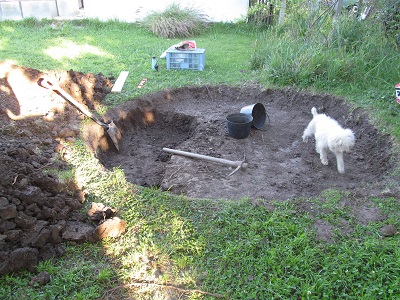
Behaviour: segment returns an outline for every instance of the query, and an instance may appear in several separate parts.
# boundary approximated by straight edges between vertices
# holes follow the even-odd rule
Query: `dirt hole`
[[[124,171],[127,180],[134,184],[149,187],[160,187],[165,171],[165,167],[170,159],[170,155],[162,150],[163,147],[175,148],[186,140],[191,137],[193,131],[196,125],[196,118],[174,112],[160,112],[156,110],[149,110],[143,111],[138,108],[134,108],[130,112],[136,119],[136,125],[124,133],[124,138],[122,142],[122,153],[111,151],[98,157],[102,163],[106,168],[121,167]]]
[[[390,138],[382,134],[369,122],[367,114],[360,109],[353,109],[341,99],[330,95],[315,95],[290,89],[282,90],[262,90],[257,87],[203,86],[205,87],[189,87],[150,94],[128,102],[109,113],[123,131],[124,137],[121,152],[109,151],[98,156],[107,168],[120,167],[124,169],[127,179],[132,183],[144,186],[155,186],[173,193],[195,198],[228,199],[239,199],[243,197],[282,200],[299,197],[308,197],[317,196],[325,189],[356,190],[364,194],[370,195],[383,189],[388,175],[394,168],[394,158]],[[344,155],[346,174],[341,175],[337,172],[335,157],[330,153],[328,166],[321,165],[313,140],[305,144],[300,138],[311,117],[310,111],[313,106],[337,120],[344,127],[350,128],[355,132],[357,140],[353,152]],[[266,108],[270,122],[262,130],[252,129],[248,138],[238,140],[230,137],[227,132],[226,115],[239,112],[242,107],[255,103],[262,103]],[[250,167],[246,170],[240,171],[231,176],[227,176],[234,168],[222,164],[165,153],[163,147],[171,148],[234,161],[241,161],[245,155]]]

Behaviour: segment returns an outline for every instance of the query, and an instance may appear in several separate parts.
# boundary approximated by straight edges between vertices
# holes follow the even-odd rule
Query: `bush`
[[[172,4],[166,8],[163,12],[153,12],[143,19],[142,25],[149,29],[158,36],[165,38],[188,37],[195,35],[206,29],[208,20],[208,16],[198,9],[185,7],[186,8],[182,8],[177,4]]]
[[[387,38],[395,40],[397,47],[400,47],[400,33],[399,35],[400,27],[400,2],[397,1],[399,0],[391,0],[384,4],[385,5],[382,16],[383,22],[385,29],[385,34]]]

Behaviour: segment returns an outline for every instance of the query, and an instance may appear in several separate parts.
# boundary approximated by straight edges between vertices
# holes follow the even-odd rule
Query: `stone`
[[[35,271],[38,260],[38,256],[39,252],[38,249],[33,248],[29,247],[22,247],[24,248],[19,248],[9,253],[3,260],[0,264],[0,274],[5,274],[18,271],[25,269],[31,272]]]
[[[96,239],[95,238],[93,234],[95,229],[92,225],[76,221],[68,221],[66,222],[66,226],[64,229],[62,234],[62,238],[65,240],[77,242],[89,241],[93,241]]]
[[[89,218],[93,221],[95,221],[99,222],[110,218],[114,216],[116,212],[116,210],[110,207],[105,207],[102,203],[98,203],[92,202],[92,206],[91,207],[88,211]]]
[[[98,239],[110,238],[114,238],[119,236],[123,234],[125,232],[126,228],[126,221],[121,219],[117,217],[114,217],[114,218],[106,220],[96,227],[95,231],[95,235],[96,235]]]
[[[18,227],[25,228],[29,228],[33,226],[37,220],[35,217],[29,216],[24,213],[21,210],[15,218],[14,221]]]
[[[53,208],[58,207],[56,208],[61,208],[65,207],[65,202],[63,198],[58,196],[55,197],[50,200],[52,201],[48,201],[47,206]]]
[[[32,204],[35,203],[40,206],[44,204],[46,201],[45,197],[43,197],[42,192],[40,188],[36,186],[29,186],[24,189],[19,191],[15,191],[15,196],[28,204]]]
[[[12,204],[10,204],[0,208],[0,218],[4,220],[7,220],[15,218],[18,214],[18,213],[16,205]]]
[[[8,198],[2,197],[0,197],[0,210],[2,207],[6,207],[9,203],[10,202],[6,199]]]
[[[387,225],[383,227],[382,227],[380,231],[383,236],[388,237],[393,236],[397,234],[398,234],[398,232],[394,226],[392,225]]]
[[[47,272],[43,271],[38,274],[30,279],[29,285],[31,286],[40,285],[38,286],[43,286],[50,282],[50,274]]]
[[[40,248],[39,256],[39,260],[44,261],[50,260],[55,258],[58,256],[53,244],[49,243]]]
[[[48,175],[42,174],[38,174],[32,179],[32,183],[40,188],[49,192],[53,195],[55,195],[61,192],[63,188],[62,184],[55,178],[52,177]]]
[[[22,240],[22,245],[25,246],[43,247],[47,242],[50,236],[50,230],[44,228],[48,225],[48,221],[38,220],[32,228],[27,232]]]
[[[0,233],[4,233],[5,232],[13,229],[16,228],[16,223],[12,221],[6,220],[1,220],[0,218]]]
[[[20,241],[22,233],[22,230],[17,229],[14,229],[7,231],[3,234],[7,236],[6,241],[11,242],[11,244],[16,244]]]
[[[78,201],[78,199],[74,198],[69,198],[65,199],[66,206],[67,204],[72,210],[76,210],[82,208],[83,204]]]
[[[66,224],[66,223],[63,219],[61,222],[60,220],[57,224],[51,225],[49,226],[50,234],[50,242],[55,243],[53,244],[60,243],[61,243],[62,240],[61,235],[61,231],[65,228]]]
[[[57,212],[53,209],[46,206],[45,205],[42,209],[42,215],[44,219],[49,220],[57,217]]]

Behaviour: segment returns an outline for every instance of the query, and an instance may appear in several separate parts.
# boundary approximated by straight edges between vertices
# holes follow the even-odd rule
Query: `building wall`
[[[183,7],[192,7],[200,10],[206,14],[211,22],[233,22],[246,15],[248,6],[248,0],[148,0],[114,0],[110,1],[106,0],[0,0],[0,20],[9,19],[19,20],[28,17],[35,17],[39,19],[46,18],[71,18],[78,17],[97,18],[101,20],[109,20],[111,19],[130,22],[140,21],[144,16],[153,11],[162,11],[170,5],[176,3]]]
[[[84,5],[85,17],[92,18],[98,18],[102,20],[115,19],[130,22],[138,21],[152,11],[162,11],[167,7],[173,3],[177,3],[182,7],[192,7],[200,10],[207,14],[210,20],[216,22],[232,22],[247,14],[248,0],[178,0],[144,0],[113,0],[112,2],[95,0],[84,0]]]
[[[26,0],[0,0],[0,20],[10,19],[14,20],[18,20],[29,17],[35,17],[39,19],[46,18],[64,17],[67,18],[72,17],[76,17],[79,13],[78,0],[36,0],[32,1]]]

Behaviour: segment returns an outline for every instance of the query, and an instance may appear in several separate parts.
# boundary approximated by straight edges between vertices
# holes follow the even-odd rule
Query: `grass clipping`
[[[167,38],[190,37],[201,32],[207,28],[208,20],[208,16],[198,9],[186,7],[182,8],[177,4],[172,4],[163,11],[161,12],[152,12],[142,20],[142,25],[152,31],[156,35],[163,38]]]

